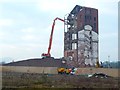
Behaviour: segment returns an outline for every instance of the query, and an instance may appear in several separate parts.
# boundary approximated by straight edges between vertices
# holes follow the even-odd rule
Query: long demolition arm
[[[59,20],[64,22],[64,20],[60,18],[58,18],[58,17],[54,19],[51,32],[49,41],[49,45],[47,54],[42,54],[42,56],[49,56],[50,58],[51,54],[50,54],[52,43],[53,35],[55,23],[56,20]]]
[[[53,23],[51,33],[49,41],[48,54],[49,56],[50,54],[50,52],[52,44],[53,35],[55,23],[56,20],[59,20],[64,22],[64,20],[57,17],[58,18],[55,18]]]

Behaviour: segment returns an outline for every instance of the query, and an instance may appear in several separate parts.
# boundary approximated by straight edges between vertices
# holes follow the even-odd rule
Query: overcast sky
[[[108,60],[108,56],[110,56],[110,61],[114,61],[118,60],[118,1],[120,0],[0,0],[0,58],[9,57],[17,61],[18,60],[29,58],[40,57],[42,53],[46,53],[47,51],[51,29],[52,23],[53,23],[53,19],[56,17],[64,18],[64,16],[72,10],[75,6],[75,5],[79,5],[98,9],[99,13],[99,51],[100,61],[103,61]],[[63,57],[63,47],[64,49],[63,41],[64,25],[62,22],[58,21],[56,23],[54,35],[52,48],[51,51],[51,55],[55,57]]]

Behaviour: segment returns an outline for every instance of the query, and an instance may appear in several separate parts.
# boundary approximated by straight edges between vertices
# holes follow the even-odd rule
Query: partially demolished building
[[[65,23],[64,38],[64,57],[66,57],[67,63],[67,64],[72,66],[79,67],[94,66],[99,58],[98,47],[98,10],[93,8],[78,6],[80,5],[76,5],[70,13],[69,13],[67,17],[65,17],[65,21],[68,23]]]

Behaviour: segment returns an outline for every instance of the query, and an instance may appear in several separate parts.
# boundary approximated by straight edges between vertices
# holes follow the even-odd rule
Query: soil
[[[31,73],[27,73],[11,72],[3,72],[2,75],[2,86],[3,90],[5,90],[5,88],[119,88],[118,82],[119,80],[119,78],[110,77],[106,78],[98,78],[94,77],[90,78],[86,76],[88,75],[69,75],[63,74],[65,75],[58,74],[60,75],[56,74],[45,74]]]

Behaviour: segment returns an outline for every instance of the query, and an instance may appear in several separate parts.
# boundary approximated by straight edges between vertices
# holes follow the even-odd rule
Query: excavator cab
[[[52,56],[50,54],[42,53],[42,55],[41,55],[43,59],[46,58],[50,58]]]

